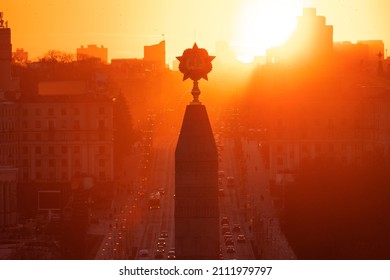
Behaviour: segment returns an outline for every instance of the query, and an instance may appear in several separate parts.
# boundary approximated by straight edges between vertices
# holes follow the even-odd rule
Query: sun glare
[[[299,14],[300,10],[295,1],[289,0],[248,0],[237,16],[234,37],[231,43],[232,49],[236,52],[238,60],[244,63],[249,63],[253,61],[254,56],[263,56],[268,48],[280,45],[286,41],[293,31],[296,25],[296,18]]]

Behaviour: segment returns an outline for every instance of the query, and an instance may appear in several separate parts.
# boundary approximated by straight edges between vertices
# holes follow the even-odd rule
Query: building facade
[[[82,95],[63,95],[39,96],[21,99],[19,105],[19,148],[18,165],[19,169],[18,178],[19,183],[18,198],[21,205],[20,211],[27,217],[35,215],[40,209],[45,210],[48,206],[42,204],[46,197],[54,195],[58,201],[57,205],[52,205],[53,209],[62,209],[66,204],[70,196],[73,183],[77,182],[77,178],[91,178],[95,186],[111,183],[114,179],[113,160],[113,100],[105,96],[90,94]]]
[[[269,107],[268,117],[269,133],[268,137],[270,178],[277,184],[282,184],[293,178],[293,174],[303,162],[317,158],[327,158],[340,161],[357,163],[377,155],[389,155],[390,151],[390,93],[387,87],[369,87],[357,87],[349,93],[339,92],[339,96],[329,93],[329,96],[312,96],[300,101],[299,105],[280,100]]]
[[[20,177],[20,181],[70,181],[76,176],[83,174],[91,175],[98,181],[113,181],[113,113],[112,100],[105,96],[91,96],[87,95],[75,96],[63,96],[40,96],[35,99],[21,100],[20,105]]]

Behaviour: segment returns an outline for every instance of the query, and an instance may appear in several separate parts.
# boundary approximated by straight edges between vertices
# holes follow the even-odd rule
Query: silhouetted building
[[[267,62],[270,63],[289,62],[300,63],[315,63],[313,64],[326,63],[333,56],[333,26],[329,25],[326,25],[326,21],[325,17],[316,15],[316,8],[303,8],[303,14],[297,18],[297,25],[295,30],[291,36],[284,45],[267,50]]]
[[[93,58],[99,59],[102,62],[106,64],[108,61],[108,49],[103,47],[104,46],[99,47],[96,45],[88,45],[85,49],[84,45],[79,48],[77,48],[77,60],[80,61]]]
[[[8,25],[3,19],[3,14],[4,13],[0,12],[0,90],[8,90],[11,85],[11,69],[12,53],[11,34],[11,30]]]
[[[143,59],[150,68],[152,68],[148,70],[154,70],[154,71],[158,70],[160,71],[166,68],[166,62],[165,45],[165,41],[166,40],[162,41],[158,44],[148,46],[144,46],[144,59]]]
[[[356,42],[358,43],[357,44],[367,45],[368,49],[368,60],[372,62],[377,62],[379,58],[383,59],[385,55],[384,44],[382,40],[360,40]]]
[[[369,65],[369,48],[367,44],[357,43],[356,44],[346,41],[348,42],[334,42],[334,54],[335,64],[336,64],[345,69],[346,68],[350,71],[356,70],[361,71],[366,69]]]
[[[37,194],[40,190],[45,191],[53,190],[55,191],[69,189],[73,178],[83,175],[93,177],[95,183],[102,184],[113,181],[114,174],[113,165],[113,102],[109,97],[95,94],[63,95],[55,95],[51,91],[51,95],[31,97],[26,97],[20,101],[20,114],[19,127],[20,137],[19,154],[20,168],[19,177],[21,194],[24,206],[28,207],[24,212],[32,214],[37,210]],[[58,188],[61,183],[65,187]]]
[[[266,121],[269,134],[269,160],[270,178],[277,184],[283,184],[294,178],[294,172],[305,162],[319,158],[325,158],[352,163],[358,163],[376,155],[390,155],[390,134],[388,130],[390,123],[390,103],[389,92],[386,87],[366,86],[354,86],[342,92],[333,85],[325,90],[312,95],[312,91],[295,99],[289,97],[277,98],[271,103],[267,103],[266,116]]]
[[[13,90],[13,85],[11,77],[11,53],[12,49],[11,40],[11,31],[8,27],[8,23],[3,20],[3,13],[0,11],[0,229],[17,226],[17,178],[18,174],[17,163],[18,144],[17,125],[18,107],[14,94],[10,99],[9,91]]]
[[[178,141],[175,154],[175,241],[176,257],[179,259],[218,259],[219,253],[219,215],[218,192],[218,180],[217,176],[218,168],[218,157],[217,150],[213,134],[206,110],[205,106],[200,104],[191,104],[187,106]]]

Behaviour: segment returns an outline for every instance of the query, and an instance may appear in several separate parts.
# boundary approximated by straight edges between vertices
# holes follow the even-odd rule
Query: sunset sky
[[[206,47],[212,54],[215,49],[215,43],[219,41],[227,41],[238,55],[262,55],[267,47],[283,42],[294,27],[296,16],[301,14],[303,6],[316,6],[318,15],[326,16],[327,24],[334,26],[334,41],[350,41],[374,39],[384,39],[386,49],[390,44],[390,0],[319,0],[315,1],[289,0],[124,0],[103,1],[99,0],[19,0],[5,1],[1,0],[0,9],[12,30],[12,39],[13,49],[22,48],[29,52],[30,60],[42,55],[50,48],[75,53],[77,48],[83,45],[93,44],[102,45],[108,48],[110,58],[143,58],[143,46],[157,43],[163,39],[163,33],[167,46],[167,63],[171,62],[176,55],[181,55],[184,49],[192,46],[195,40],[200,47]]]

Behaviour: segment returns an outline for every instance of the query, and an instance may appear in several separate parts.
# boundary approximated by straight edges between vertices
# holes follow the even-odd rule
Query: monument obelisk
[[[177,259],[197,260],[212,259],[219,259],[219,215],[218,192],[218,154],[212,130],[207,113],[206,108],[199,100],[200,91],[197,82],[202,78],[207,79],[207,75],[212,69],[211,61],[216,57],[209,56],[207,51],[194,44],[193,49],[186,49],[181,57],[176,57],[180,62],[179,69],[184,75],[183,81],[189,78],[194,81],[192,91],[193,101],[187,105],[175,153],[175,246]]]

